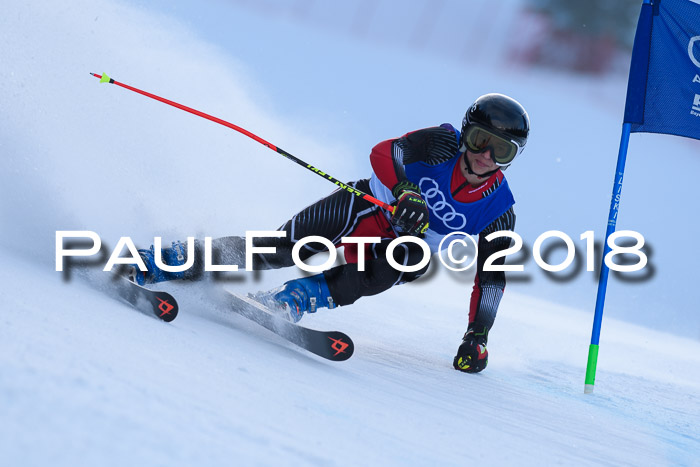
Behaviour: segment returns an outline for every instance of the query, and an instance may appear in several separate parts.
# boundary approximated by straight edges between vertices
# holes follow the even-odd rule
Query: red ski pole
[[[100,79],[100,83],[108,83],[113,84],[180,109],[232,129],[249,137],[254,140],[275,151],[288,159],[326,179],[343,189],[363,199],[381,207],[393,213],[394,207],[346,184],[338,180],[332,176],[295,157],[286,151],[274,145],[254,134],[234,124],[189,107],[183,105],[122,83],[116,81],[105,74],[100,75],[93,73],[89,73],[93,76]]]

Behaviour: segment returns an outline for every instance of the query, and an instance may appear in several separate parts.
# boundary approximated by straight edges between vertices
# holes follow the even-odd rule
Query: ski
[[[116,298],[126,302],[138,310],[146,314],[152,315],[166,322],[172,322],[177,316],[179,309],[177,302],[172,295],[166,292],[152,290],[141,286],[118,274],[114,274],[112,279],[108,287],[109,292]]]
[[[352,356],[354,349],[354,342],[345,334],[338,331],[320,331],[307,328],[291,322],[270,312],[265,306],[249,298],[224,290],[228,308],[239,315],[243,316],[302,348],[321,357],[334,361],[343,361],[348,359]]]

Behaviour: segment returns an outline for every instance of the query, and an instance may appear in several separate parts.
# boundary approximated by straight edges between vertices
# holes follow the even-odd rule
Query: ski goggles
[[[500,166],[504,166],[509,165],[518,154],[522,151],[522,147],[515,141],[506,139],[476,124],[469,124],[463,135],[463,144],[472,152],[478,154],[490,149],[492,158],[495,163]]]

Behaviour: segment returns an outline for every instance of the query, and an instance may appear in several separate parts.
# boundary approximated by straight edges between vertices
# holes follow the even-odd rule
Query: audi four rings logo
[[[446,227],[455,230],[460,230],[466,226],[467,220],[463,214],[457,213],[451,205],[446,202],[444,194],[440,191],[438,183],[433,179],[425,177],[420,180],[419,185],[423,197],[427,204],[431,209],[431,216],[438,219],[443,222]]]

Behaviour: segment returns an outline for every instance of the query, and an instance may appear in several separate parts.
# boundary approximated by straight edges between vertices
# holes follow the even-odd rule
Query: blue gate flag
[[[630,123],[632,132],[661,133],[700,139],[700,0],[645,0],[638,22],[633,51],[627,94],[624,123]]]
[[[634,43],[622,132],[601,264],[592,333],[585,379],[584,393],[592,394],[594,387],[599,348],[599,343],[609,270],[604,260],[611,250],[608,240],[615,230],[630,136],[632,132],[662,133],[700,139],[700,0],[643,0]]]

